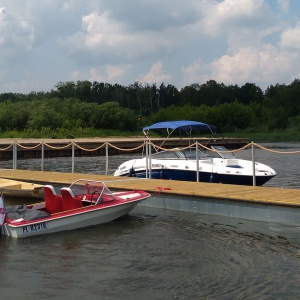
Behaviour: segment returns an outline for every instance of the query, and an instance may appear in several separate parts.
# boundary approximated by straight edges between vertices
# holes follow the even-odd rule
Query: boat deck
[[[300,190],[257,186],[259,187],[236,185],[194,182],[148,179],[141,179],[126,177],[119,177],[91,174],[70,173],[20,170],[1,169],[0,173],[0,177],[8,179],[20,180],[34,183],[45,184],[69,184],[78,179],[86,179],[104,181],[110,189],[126,189],[130,190],[134,189],[147,191],[153,195],[157,195],[161,193],[209,199],[221,199],[225,201],[236,201],[285,206],[300,207]]]

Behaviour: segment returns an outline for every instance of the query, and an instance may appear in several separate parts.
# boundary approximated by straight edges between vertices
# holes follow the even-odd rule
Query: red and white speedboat
[[[138,190],[130,191],[112,192],[107,188],[103,182],[81,179],[71,184],[69,187],[64,187],[60,189],[60,193],[56,193],[55,189],[50,185],[44,186],[44,193],[45,201],[36,204],[4,207],[0,208],[0,226],[1,234],[17,238],[59,232],[60,231],[71,230],[109,222],[127,214],[140,202],[152,196],[148,192]],[[1,195],[0,206],[3,200]]]

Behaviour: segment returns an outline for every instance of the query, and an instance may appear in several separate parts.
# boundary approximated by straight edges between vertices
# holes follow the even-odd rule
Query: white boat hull
[[[208,182],[234,184],[251,185],[253,184],[253,176],[255,174],[256,185],[262,185],[268,181],[276,175],[276,171],[266,165],[256,162],[255,165],[255,173],[253,174],[253,165],[251,161],[240,159],[233,159],[213,158],[211,159],[199,160],[199,182]],[[130,160],[121,164],[114,174],[114,176],[131,176],[141,178],[145,178],[173,180],[191,181],[195,182],[197,177],[197,172],[196,168],[197,164],[197,160],[190,160],[180,159],[176,160],[168,159],[151,159],[151,171],[148,166],[148,175],[146,176],[147,165],[146,162],[146,158]]]
[[[248,185],[262,185],[275,176],[277,172],[268,166],[257,162],[246,160],[236,158],[234,154],[227,150],[224,146],[216,145],[209,147],[200,144],[194,143],[192,136],[192,131],[198,131],[209,132],[213,135],[220,130],[215,126],[207,124],[201,122],[185,120],[169,121],[159,122],[143,128],[143,132],[146,138],[151,141],[148,135],[149,130],[166,130],[167,136],[160,146],[148,143],[145,150],[146,158],[129,160],[120,165],[114,173],[114,176],[123,176],[158,179],[207,182],[218,183]],[[167,149],[161,147],[172,134],[176,130],[181,134],[187,134],[190,138],[190,147]]]
[[[44,186],[45,200],[46,201],[26,206],[22,205],[13,206],[5,208],[3,204],[0,208],[0,212],[3,220],[0,224],[1,234],[17,238],[47,234],[87,227],[104,223],[109,222],[127,214],[140,202],[152,196],[144,191],[124,191],[112,193],[103,182],[90,180],[80,179],[71,184],[69,187],[64,187],[60,189],[61,193],[57,194],[53,186],[48,185]],[[0,200],[3,200],[1,195]]]
[[[6,224],[2,226],[2,234],[16,238],[40,235],[43,234],[47,234],[87,227],[109,222],[125,215],[129,213],[140,201],[137,201],[106,208],[102,208],[92,207],[85,211],[81,211],[78,208],[78,212],[73,212],[72,214],[68,215],[62,213],[60,217],[59,214],[54,218],[39,219],[29,224],[19,225],[15,226],[11,224]]]

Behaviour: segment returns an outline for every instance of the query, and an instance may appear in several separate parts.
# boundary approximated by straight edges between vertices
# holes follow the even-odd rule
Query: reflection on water
[[[107,224],[85,229],[39,237],[18,240],[0,237],[1,261],[0,285],[1,299],[19,299],[26,297],[68,299],[84,299],[88,297],[106,299],[280,299],[297,299],[300,290],[299,283],[300,278],[299,245],[281,236],[271,236],[262,233],[248,232],[244,226],[222,225],[223,219],[218,217],[218,223],[206,216],[184,214],[173,216],[155,211],[147,213],[137,211],[130,215]]]
[[[281,143],[279,144],[268,144],[262,145],[270,150],[268,151],[255,148],[255,156],[256,160],[271,166],[278,174],[263,186],[268,186],[285,188],[300,189],[300,159],[299,161],[300,154],[284,154],[284,153],[300,151],[300,143],[287,144],[289,143]],[[252,159],[252,153],[250,149],[248,149],[240,152],[239,151],[237,155],[242,158],[248,159]],[[270,151],[276,151],[281,152],[281,154],[270,152]]]
[[[300,290],[300,249],[299,228],[290,228],[268,223],[262,223],[207,215],[182,213],[138,207],[130,215],[106,224],[84,229],[25,239],[0,238],[0,299],[48,298],[55,299],[220,299],[298,299]],[[280,155],[260,150],[255,150],[257,160],[271,165],[279,174],[265,185],[300,189],[298,155]],[[105,157],[82,157],[75,160],[75,172],[104,174],[105,166]],[[70,158],[45,159],[44,170],[70,172],[72,163]],[[40,170],[40,160],[18,160],[18,169]],[[123,161],[129,158],[119,156],[112,159],[109,164],[110,174]],[[246,150],[236,156],[251,159],[251,150]],[[12,161],[2,162],[2,167],[11,168]],[[292,149],[300,149],[298,145]]]

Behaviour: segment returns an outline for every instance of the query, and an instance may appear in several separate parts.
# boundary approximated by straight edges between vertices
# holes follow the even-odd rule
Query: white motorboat
[[[103,182],[81,179],[71,184],[70,186],[61,188],[59,193],[50,185],[44,186],[44,193],[45,201],[30,205],[20,205],[4,207],[3,203],[2,194],[0,201],[0,226],[1,234],[17,238],[51,233],[55,233],[60,231],[71,230],[96,225],[114,220],[127,214],[140,202],[152,196],[148,192],[138,190],[130,191],[111,192]]]
[[[194,147],[186,147],[181,149],[165,150],[156,151],[154,146],[155,153],[148,151],[151,154],[138,159],[132,159],[121,164],[114,173],[114,176],[132,176],[140,178],[145,178],[175,180],[192,181],[208,182],[229,184],[252,185],[254,181],[256,185],[262,185],[268,181],[276,175],[276,171],[270,167],[264,164],[255,161],[240,159],[236,158],[234,154],[229,151],[223,146],[211,146],[211,151]],[[167,129],[168,133],[167,139],[176,129],[191,136],[192,131],[206,131],[213,134],[218,131],[218,127],[200,122],[190,121],[171,121],[156,123],[142,129],[146,137],[149,141],[148,130],[158,130]]]

